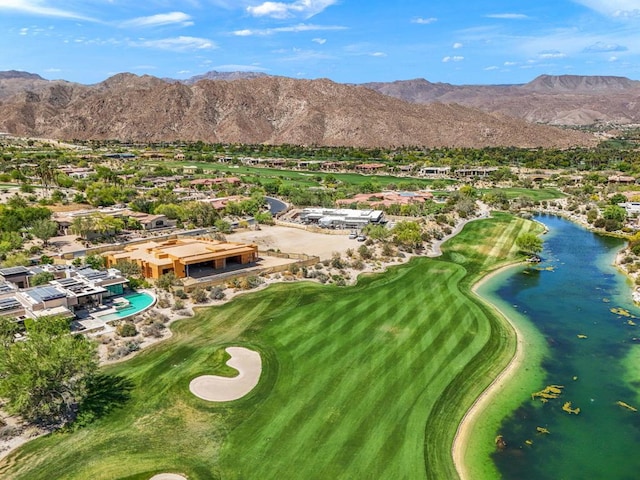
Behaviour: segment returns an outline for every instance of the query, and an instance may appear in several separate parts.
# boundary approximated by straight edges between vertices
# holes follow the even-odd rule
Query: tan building
[[[106,262],[109,267],[115,265],[120,260],[127,260],[137,263],[141,268],[145,278],[156,279],[169,272],[173,272],[178,279],[196,275],[202,275],[204,271],[213,274],[215,270],[222,270],[237,265],[246,265],[258,260],[258,247],[254,244],[247,244],[215,241],[206,239],[177,239],[161,242],[150,241],[143,244],[127,246],[124,251],[112,253],[106,256]]]

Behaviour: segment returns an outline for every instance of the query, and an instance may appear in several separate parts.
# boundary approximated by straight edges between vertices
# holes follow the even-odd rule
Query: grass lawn
[[[489,189],[481,189],[482,194],[494,191],[503,191],[506,195],[508,199],[511,199],[519,197],[528,197],[535,201],[542,201],[563,198],[567,195],[554,188],[540,188],[532,189],[516,187],[511,188]]]
[[[196,162],[166,162],[162,164],[169,168],[176,168],[191,165],[196,165],[205,171],[212,170],[231,173],[236,176],[255,182],[258,178],[261,182],[278,179],[287,184],[295,184],[303,186],[320,186],[320,182],[316,181],[316,176],[324,179],[326,175],[331,175],[342,183],[353,185],[359,185],[366,182],[372,182],[377,183],[383,188],[392,183],[396,184],[399,188],[408,183],[416,184],[423,188],[428,188],[434,180],[409,177],[400,177],[389,175],[364,175],[357,173],[330,173],[322,171],[303,171],[247,166],[236,166],[216,163]],[[439,180],[448,184],[455,184],[456,180]]]
[[[536,223],[498,213],[493,219],[469,223],[459,236],[446,243],[442,259],[416,259],[387,273],[362,277],[357,286],[344,288],[307,283],[281,284],[239,298],[223,306],[203,310],[193,318],[173,324],[174,337],[126,362],[103,370],[106,375],[121,376],[131,387],[130,398],[120,407],[110,411],[91,424],[72,433],[58,433],[32,441],[0,463],[0,477],[4,479],[120,479],[146,479],[157,472],[180,472],[192,479],[451,479],[456,477],[449,451],[458,423],[473,400],[507,362],[516,346],[504,323],[470,293],[470,286],[486,271],[517,258],[512,242],[519,233],[540,229]],[[224,346],[245,346],[260,351],[264,368],[259,386],[245,398],[225,404],[208,403],[188,393],[189,380],[202,374],[226,374]],[[118,387],[106,389],[113,396]]]

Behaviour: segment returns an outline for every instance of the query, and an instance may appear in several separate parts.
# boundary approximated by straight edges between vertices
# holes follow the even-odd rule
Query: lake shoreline
[[[492,401],[506,385],[510,383],[523,365],[525,357],[525,343],[523,333],[513,321],[498,307],[478,293],[478,289],[496,276],[507,270],[523,265],[523,262],[516,262],[502,267],[490,272],[473,285],[471,291],[483,302],[495,310],[511,328],[515,337],[515,351],[506,366],[490,384],[477,398],[465,414],[458,426],[452,445],[452,456],[455,468],[461,480],[478,480],[471,476],[465,457],[473,430],[478,421],[489,407]]]

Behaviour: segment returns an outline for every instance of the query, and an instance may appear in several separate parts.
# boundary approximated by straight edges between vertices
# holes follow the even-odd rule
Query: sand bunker
[[[225,377],[210,375],[203,375],[192,380],[189,387],[191,392],[198,397],[205,400],[215,402],[224,402],[239,399],[246,395],[258,384],[261,373],[261,358],[259,353],[242,347],[229,347],[225,350],[232,357],[227,361],[227,365],[238,370],[239,374],[235,377]]]
[[[170,473],[162,473],[160,474],[154,475],[154,476],[149,479],[151,480],[188,480],[184,476],[176,474]]]

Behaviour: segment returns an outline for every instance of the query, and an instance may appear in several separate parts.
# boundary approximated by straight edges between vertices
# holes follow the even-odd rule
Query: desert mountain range
[[[458,104],[476,108],[488,113],[498,113],[536,123],[567,126],[640,124],[640,81],[634,81],[624,77],[563,75],[559,76],[541,75],[526,85],[498,85],[484,86],[468,85],[458,86],[445,83],[432,83],[423,79],[382,83],[369,83],[364,86],[385,94],[413,103],[426,104],[437,102]]]
[[[481,147],[485,146],[560,147],[593,145],[596,141],[593,135],[551,125],[583,125],[597,123],[640,123],[640,83],[621,77],[542,76],[525,85],[495,86],[459,86],[429,82],[425,79],[360,85],[339,84],[326,79],[300,80],[254,73],[223,73],[213,72],[183,81],[122,73],[96,84],[86,85],[60,80],[47,80],[34,73],[10,71],[0,73],[0,130],[17,135],[65,139],[114,139],[140,141],[202,140],[206,142],[292,144],[369,147],[412,146],[442,146]]]

